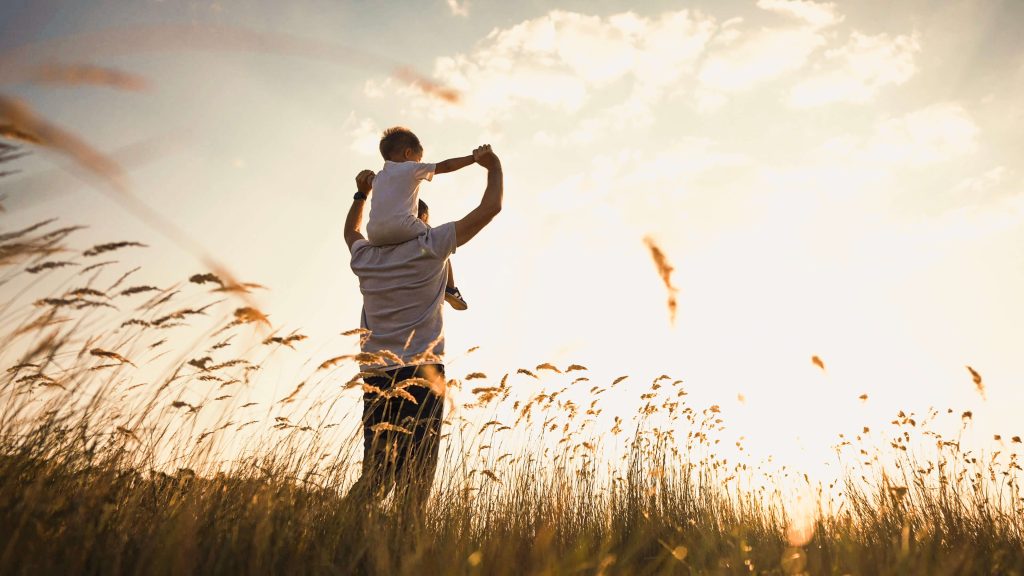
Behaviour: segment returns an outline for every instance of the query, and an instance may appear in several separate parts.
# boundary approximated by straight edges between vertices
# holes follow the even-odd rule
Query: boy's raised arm
[[[470,165],[474,163],[474,158],[472,154],[467,156],[452,158],[440,162],[435,165],[435,174],[441,174],[455,171]]]

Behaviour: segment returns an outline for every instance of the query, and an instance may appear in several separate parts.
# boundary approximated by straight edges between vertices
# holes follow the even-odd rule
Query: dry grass
[[[650,252],[658,272],[665,286],[668,293],[667,304],[671,322],[674,323],[676,316],[678,303],[677,300],[678,289],[673,285],[671,277],[674,271],[674,267],[670,264],[666,255],[652,237],[644,237],[644,242]]]
[[[275,398],[260,398],[261,369],[280,354],[301,355],[306,337],[292,330],[285,337],[258,333],[267,315],[222,298],[220,278],[201,273],[172,287],[120,288],[127,278],[145,271],[120,270],[117,263],[94,267],[95,254],[143,247],[124,241],[78,251],[67,243],[74,231],[48,222],[0,234],[0,282],[23,286],[23,299],[0,306],[4,335],[0,380],[0,574],[81,573],[656,574],[715,573],[808,574],[1008,574],[1024,572],[1018,436],[1003,441],[1004,451],[984,457],[933,431],[938,418],[970,419],[969,414],[897,414],[881,451],[860,437],[836,439],[848,479],[840,485],[821,485],[806,477],[804,491],[813,496],[808,518],[797,512],[782,485],[803,475],[790,469],[771,474],[721,456],[722,409],[688,405],[683,383],[664,374],[634,393],[641,401],[637,414],[616,415],[609,433],[600,428],[606,389],[624,390],[627,376],[597,383],[584,365],[522,367],[493,381],[483,372],[467,373],[473,389],[447,383],[470,401],[445,421],[442,461],[424,522],[413,521],[388,501],[367,515],[341,498],[359,471],[358,406],[369,372],[347,376],[366,355],[351,353],[314,358]],[[345,331],[352,348],[364,331]],[[756,484],[766,474],[778,484]]]

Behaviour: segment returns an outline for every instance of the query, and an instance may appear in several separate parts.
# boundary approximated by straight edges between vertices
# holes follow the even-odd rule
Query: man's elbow
[[[344,234],[344,238],[347,245],[351,248],[352,244],[360,239],[364,238],[361,233],[358,229],[347,229]]]

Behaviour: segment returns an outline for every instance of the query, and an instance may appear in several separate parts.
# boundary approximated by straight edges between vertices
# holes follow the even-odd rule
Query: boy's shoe
[[[456,310],[465,310],[469,307],[457,287],[446,287],[445,294],[445,300]]]

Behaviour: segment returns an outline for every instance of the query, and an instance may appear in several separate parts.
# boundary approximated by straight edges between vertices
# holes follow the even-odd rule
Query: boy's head
[[[379,145],[380,151],[384,159],[399,162],[409,161],[418,162],[422,159],[423,149],[417,136],[405,127],[395,126],[384,131]]]

